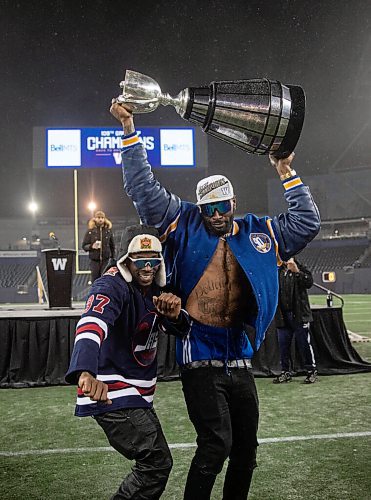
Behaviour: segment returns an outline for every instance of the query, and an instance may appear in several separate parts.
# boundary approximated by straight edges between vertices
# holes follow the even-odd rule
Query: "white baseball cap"
[[[231,183],[225,176],[221,175],[213,175],[200,180],[197,185],[196,190],[197,201],[197,205],[232,199],[234,195],[233,187]]]

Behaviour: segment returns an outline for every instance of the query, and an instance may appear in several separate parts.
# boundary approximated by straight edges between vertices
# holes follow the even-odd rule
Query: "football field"
[[[371,440],[371,373],[351,375],[322,376],[316,384],[308,385],[301,384],[303,377],[294,378],[290,384],[274,385],[272,379],[257,378],[261,414],[259,435],[258,466],[254,475],[249,500],[371,500],[371,469],[370,462]],[[109,447],[103,432],[91,418],[77,418],[73,416],[75,387],[55,387],[0,390],[0,449],[1,499],[105,500],[114,493],[122,478],[130,469],[130,463]],[[172,450],[174,465],[163,499],[181,500],[186,476],[195,448],[195,434],[188,418],[179,381],[159,383],[155,398],[155,407]],[[371,297],[363,295],[345,296],[344,317],[348,329],[371,340]],[[363,358],[371,362],[371,341],[352,344]],[[213,492],[213,500],[221,500],[223,474],[219,474]],[[311,303],[322,303],[324,297],[312,296]]]

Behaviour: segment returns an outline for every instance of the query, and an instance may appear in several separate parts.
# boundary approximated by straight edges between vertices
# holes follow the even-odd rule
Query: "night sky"
[[[34,126],[53,127],[112,126],[117,124],[108,111],[111,98],[121,93],[118,84],[124,78],[125,69],[133,69],[153,77],[164,90],[174,95],[185,87],[206,85],[215,80],[247,79],[265,77],[303,86],[307,97],[307,108],[304,128],[296,150],[295,168],[303,176],[318,173],[371,165],[371,2],[366,0],[282,1],[278,0],[252,1],[119,1],[0,1],[1,118],[0,168],[1,172],[0,196],[2,217],[26,215],[28,201],[33,197],[41,203],[40,216],[73,216],[72,172],[35,170],[32,166],[32,130]],[[275,175],[267,158],[247,154],[213,138],[209,138],[209,174],[225,173],[235,185],[240,210],[264,213],[267,208],[267,180]],[[134,212],[122,190],[120,170],[103,169],[80,173],[81,209],[91,192],[101,205],[112,217]],[[195,183],[203,174],[184,171],[158,174],[163,183],[186,199],[193,200]],[[161,107],[156,112],[136,117],[137,125],[187,125],[172,108]]]

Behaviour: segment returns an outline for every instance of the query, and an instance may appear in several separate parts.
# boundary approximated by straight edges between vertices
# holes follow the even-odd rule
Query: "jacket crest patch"
[[[270,237],[264,233],[251,233],[250,236],[250,241],[255,249],[259,252],[262,253],[266,253],[270,250],[272,245]]]

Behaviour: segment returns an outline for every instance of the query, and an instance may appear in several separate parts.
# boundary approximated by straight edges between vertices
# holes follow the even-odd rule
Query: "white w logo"
[[[52,261],[53,267],[55,271],[60,270],[64,271],[66,266],[67,260],[67,258],[53,258],[51,259]]]

